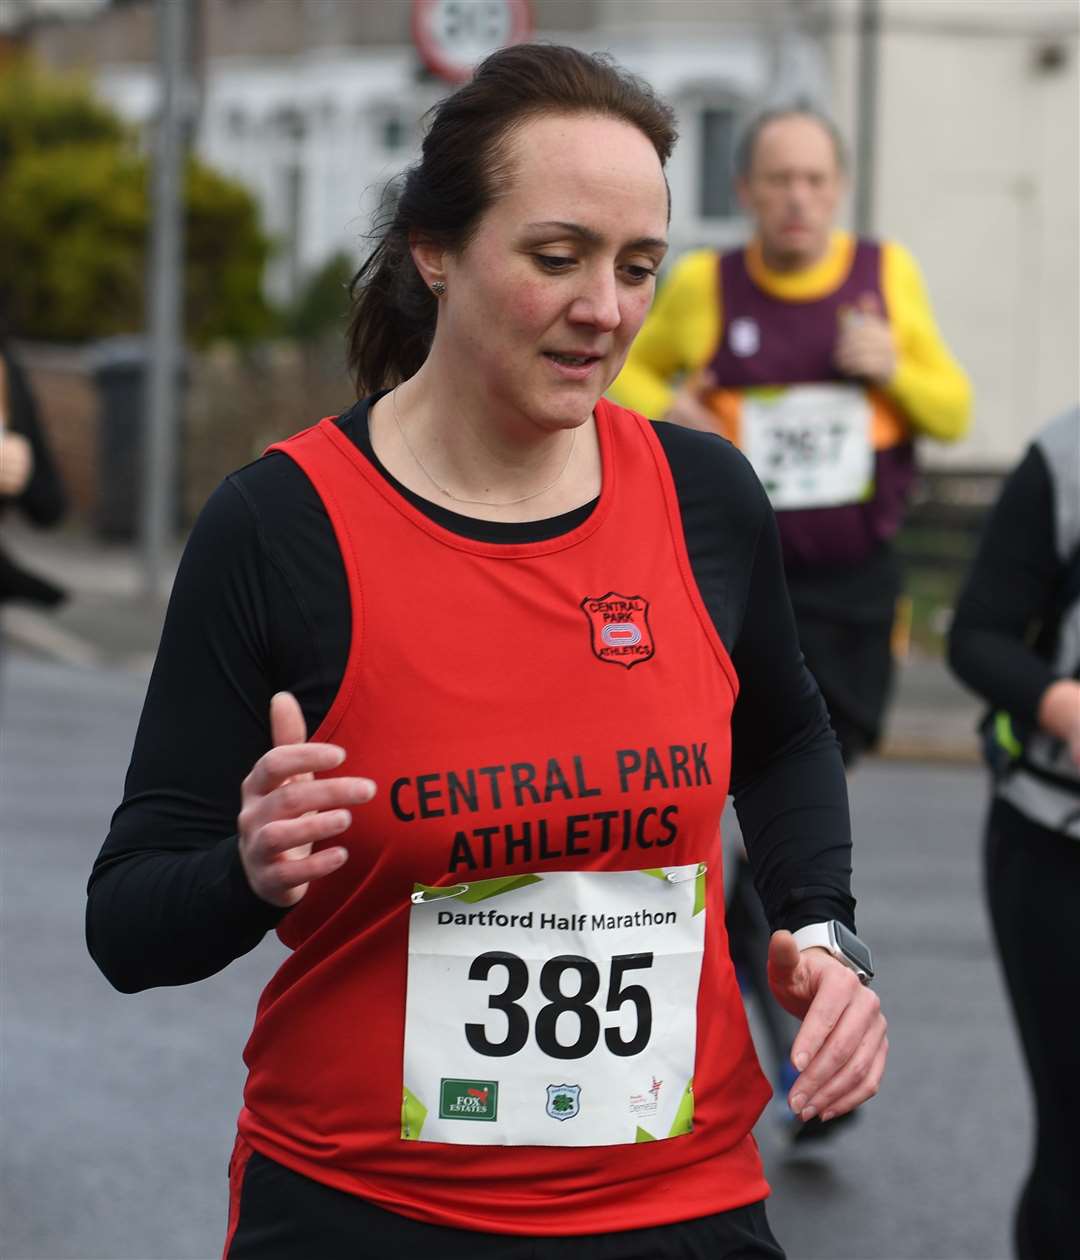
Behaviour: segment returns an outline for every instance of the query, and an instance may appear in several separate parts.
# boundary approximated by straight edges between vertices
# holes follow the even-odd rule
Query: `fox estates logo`
[[[562,1085],[547,1085],[547,1092],[546,1113],[555,1120],[564,1121],[570,1119],[578,1115],[580,1110],[580,1097],[581,1089],[580,1085],[560,1084]]]
[[[654,656],[655,647],[648,619],[649,601],[639,595],[626,596],[610,590],[605,596],[587,596],[580,605],[590,624],[593,651],[601,661],[623,665],[628,669]]]
[[[440,1084],[439,1117],[445,1119],[479,1121],[495,1121],[497,1117],[498,1095],[498,1082],[455,1078],[442,1078]]]

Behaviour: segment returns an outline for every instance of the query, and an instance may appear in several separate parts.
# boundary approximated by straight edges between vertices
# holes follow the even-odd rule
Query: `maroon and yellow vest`
[[[834,366],[833,357],[840,321],[855,311],[860,298],[873,295],[887,318],[888,310],[881,282],[881,246],[874,241],[860,240],[855,245],[849,270],[836,289],[825,296],[802,301],[777,298],[756,284],[748,268],[745,249],[728,252],[719,259],[719,281],[723,312],[723,336],[708,366],[719,386],[707,399],[717,415],[721,432],[744,450],[748,447],[746,416],[749,401],[758,404],[780,394],[779,387],[849,383]],[[878,389],[863,390],[868,410],[869,467],[872,471],[861,491],[849,501],[810,507],[788,507],[774,499],[786,564],[791,569],[858,563],[899,529],[914,475],[914,455],[909,426],[897,406]],[[794,425],[784,434],[790,455],[799,439],[810,442],[816,436]],[[768,470],[751,457],[766,489],[770,489]]]
[[[730,774],[730,718],[739,684],[692,576],[672,477],[657,437],[644,419],[603,400],[596,407],[604,485],[595,511],[575,530],[547,541],[502,545],[461,538],[422,515],[328,420],[280,445],[316,487],[335,529],[350,587],[354,635],[337,698],[314,738],[347,749],[343,772],[373,777],[379,790],[341,839],[351,855],[342,869],[316,883],[282,922],[278,935],[292,950],[261,996],[245,1057],[249,1070],[239,1141],[316,1180],[413,1218],[459,1228],[523,1234],[605,1233],[707,1215],[761,1199],[768,1192],[751,1130],[770,1093],[757,1065],[732,967],[725,928],[719,823]],[[692,1088],[661,1069],[643,1073],[619,1105],[631,1135],[617,1145],[558,1145],[589,1121],[590,1092],[579,1088],[577,1051],[561,1051],[537,1090],[513,1095],[509,1050],[482,1074],[462,1068],[467,1020],[487,1019],[482,1037],[509,1037],[507,1016],[531,1028],[509,988],[506,952],[454,990],[464,1003],[421,1051],[437,1056],[439,1084],[421,1097],[402,1069],[416,992],[406,995],[416,958],[416,896],[470,893],[426,911],[489,933],[495,951],[511,948],[497,926],[513,896],[471,904],[477,880],[535,891],[550,874],[570,883],[582,873],[649,875],[705,863],[695,915],[704,910]],[[557,1027],[563,1041],[591,1028],[619,1049],[648,975],[641,954],[614,991],[605,984]],[[503,1116],[545,1126],[554,1145],[489,1144],[490,1122]],[[654,1103],[686,1089],[689,1104],[671,1130],[657,1131]],[[644,914],[640,949],[659,949]],[[436,1121],[454,1138],[428,1139]]]

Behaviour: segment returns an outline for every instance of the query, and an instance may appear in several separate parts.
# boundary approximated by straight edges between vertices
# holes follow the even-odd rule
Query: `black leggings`
[[[472,1232],[432,1225],[398,1215],[298,1174],[254,1152],[248,1160],[240,1189],[238,1218],[227,1247],[226,1260],[469,1260],[784,1260],[784,1254],[770,1231],[761,1202],[705,1218],[659,1227],[599,1235],[540,1238]]]
[[[1080,1256],[1080,1038],[1074,1022],[1080,961],[1080,843],[1031,822],[1005,801],[993,801],[987,828],[986,870],[989,905],[1000,956],[1035,1095],[1037,1129],[1034,1162],[1021,1197],[1016,1219],[1016,1243],[1019,1260],[1046,1260],[1050,1257]]]

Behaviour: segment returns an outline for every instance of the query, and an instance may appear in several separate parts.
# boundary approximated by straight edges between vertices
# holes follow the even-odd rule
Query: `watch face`
[[[870,977],[874,975],[871,952],[865,944],[853,933],[838,921],[833,921],[832,927],[837,944],[843,953]]]

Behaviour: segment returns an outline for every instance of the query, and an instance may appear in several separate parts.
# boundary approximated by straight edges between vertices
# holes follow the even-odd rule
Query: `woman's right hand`
[[[338,869],[348,859],[347,849],[332,846],[313,853],[313,846],[345,831],[352,821],[348,806],[366,803],[373,798],[377,787],[371,779],[355,777],[314,778],[315,772],[333,770],[345,760],[345,750],[336,745],[306,742],[306,726],[300,705],[291,693],[281,691],[271,699],[270,713],[273,748],[260,757],[242,784],[238,825],[240,857],[247,880],[255,894],[268,903],[282,907],[292,906],[304,896],[310,883]]]

